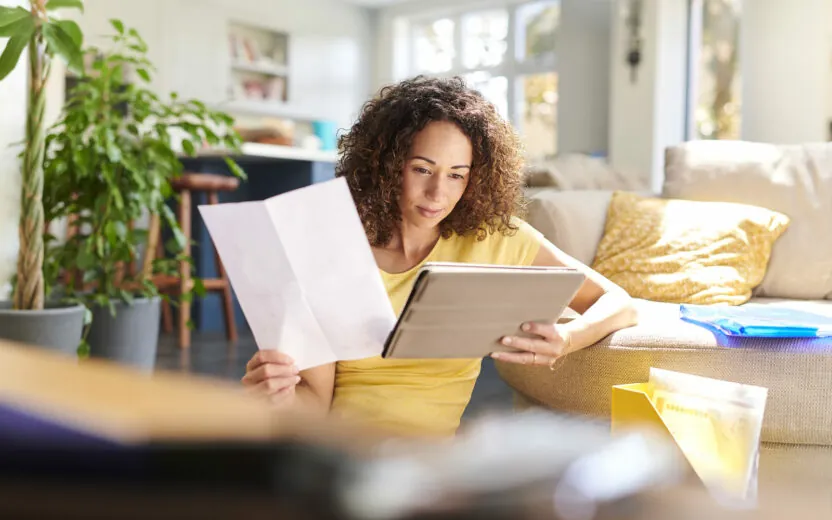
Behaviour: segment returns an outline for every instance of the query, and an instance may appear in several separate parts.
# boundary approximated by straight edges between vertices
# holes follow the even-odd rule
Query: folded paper
[[[385,339],[394,326],[396,318],[345,180],[340,178],[296,190],[260,201],[199,206],[199,210],[229,277],[232,286],[259,349],[276,349],[291,356],[300,370],[336,361],[380,356]]]

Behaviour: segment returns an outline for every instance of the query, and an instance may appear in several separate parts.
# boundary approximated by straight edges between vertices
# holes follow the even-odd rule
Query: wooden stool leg
[[[188,190],[182,190],[180,194],[179,213],[179,224],[185,239],[185,245],[183,253],[187,256],[191,256],[191,192]],[[188,324],[191,317],[191,303],[183,298],[179,298],[182,300],[180,304],[178,320],[179,344],[180,348],[187,348],[190,346],[191,334]],[[191,280],[190,264],[185,261],[180,262],[180,296],[190,290]]]
[[[163,299],[161,303],[162,307],[162,321],[163,329],[166,334],[169,334],[173,332],[173,317],[171,305],[167,299]]]
[[[236,341],[238,337],[234,312],[232,293],[228,277],[221,260],[215,248],[214,254],[218,276],[223,282],[222,293],[222,298],[224,309],[224,314],[227,337],[230,341]],[[218,192],[213,191],[208,193],[208,201],[210,205],[219,204]]]
[[[142,261],[141,270],[141,278],[144,280],[153,280],[153,261],[159,259],[164,259],[164,248],[161,238],[161,222],[159,214],[151,214],[148,227],[148,236],[146,244],[146,250]],[[173,329],[173,322],[170,302],[162,298],[162,319],[163,331],[168,334],[172,333]],[[162,287],[159,292],[167,293],[166,288]],[[131,269],[131,274],[135,274],[133,269]],[[135,262],[130,265],[134,266]]]

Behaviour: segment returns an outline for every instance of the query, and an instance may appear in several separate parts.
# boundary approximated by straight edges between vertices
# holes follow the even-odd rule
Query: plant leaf
[[[121,297],[123,301],[129,305],[132,305],[134,302],[134,296],[127,291],[122,289],[119,290]]]
[[[124,34],[124,23],[117,19],[111,19],[110,22],[111,24],[121,36]]]
[[[55,53],[62,57],[66,61],[69,68],[74,72],[79,74],[83,74],[83,58],[80,47],[76,44],[73,38],[60,26],[57,23],[49,22],[42,27],[44,37],[48,43],[48,47]]]
[[[91,252],[86,249],[82,249],[79,253],[76,259],[76,264],[79,269],[84,270],[89,269],[95,265],[95,259]]]
[[[231,171],[233,175],[241,179],[245,180],[247,179],[247,175],[238,164],[229,157],[225,157],[224,159],[227,165]]]
[[[77,357],[80,359],[85,359],[89,357],[90,353],[90,346],[86,339],[81,339],[81,340],[77,348]]]
[[[4,79],[16,66],[23,51],[28,43],[35,26],[33,24],[30,31],[16,34],[9,39],[3,52],[0,56],[0,80]]]
[[[29,18],[29,22],[33,25],[30,12],[21,7],[17,7],[13,8],[0,6],[0,37],[7,37],[14,34],[14,27],[24,19]]]
[[[81,49],[83,45],[83,34],[80,28],[77,23],[71,20],[57,20],[53,22],[66,32],[72,39],[75,44],[77,48]]]
[[[206,290],[202,279],[197,277],[192,278],[193,284],[193,291],[197,296],[201,297],[205,297],[206,293]]]
[[[49,0],[46,5],[46,10],[53,10],[61,8],[76,8],[84,12],[84,7],[82,0]]]
[[[144,69],[140,68],[136,70],[137,73],[144,81],[150,83],[151,79],[149,72]]]
[[[192,141],[186,139],[182,141],[182,145],[184,150],[188,156],[194,156],[196,152],[195,147]]]

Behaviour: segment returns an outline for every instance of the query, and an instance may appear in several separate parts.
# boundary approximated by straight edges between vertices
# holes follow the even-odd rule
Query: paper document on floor
[[[279,350],[291,356],[300,370],[336,361],[372,357],[380,354],[385,340],[397,321],[345,180],[340,178],[296,190],[261,201],[230,203],[198,207],[201,213],[259,348]]]

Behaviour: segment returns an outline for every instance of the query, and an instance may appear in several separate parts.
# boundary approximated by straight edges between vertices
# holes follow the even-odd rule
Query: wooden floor
[[[252,337],[243,332],[236,344],[230,344],[221,333],[194,333],[192,346],[184,351],[178,348],[175,335],[163,335],[160,341],[157,354],[156,370],[177,371],[239,381],[245,372],[245,365],[257,349]],[[484,359],[482,370],[464,418],[469,419],[483,413],[493,411],[506,411],[512,407],[512,391],[499,377],[491,359]]]

